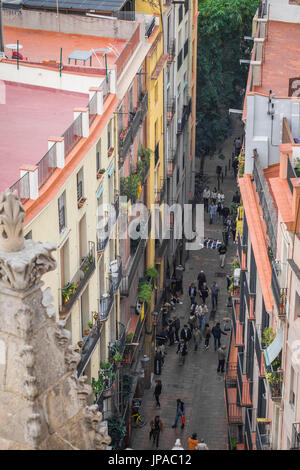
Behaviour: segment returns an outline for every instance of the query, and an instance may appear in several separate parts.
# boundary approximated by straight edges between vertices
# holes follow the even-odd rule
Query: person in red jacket
[[[17,51],[13,51],[12,55],[12,59],[15,59],[24,60],[24,59],[23,55],[19,52]]]

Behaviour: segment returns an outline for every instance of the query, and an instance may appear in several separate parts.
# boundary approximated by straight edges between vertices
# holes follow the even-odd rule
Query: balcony
[[[119,258],[110,263],[110,275],[114,293],[116,293],[119,288],[122,278],[122,261],[120,257],[117,257]]]
[[[188,54],[189,45],[189,41],[188,38],[187,38],[184,44],[184,57],[185,59]]]
[[[82,339],[83,344],[80,351],[81,355],[81,359],[77,367],[77,374],[79,378],[84,370],[97,344],[100,338],[101,332],[101,325],[100,320],[97,320],[91,329],[90,333]]]
[[[181,119],[178,119],[177,128],[177,133],[178,135],[182,134],[183,131],[191,113],[191,98],[188,98],[187,100],[188,104],[184,105],[183,108]]]
[[[154,16],[150,24],[146,28],[145,35],[148,39],[150,37],[152,33],[156,23],[155,22],[155,18]]]
[[[226,377],[225,382],[225,400],[227,415],[227,419],[229,424],[243,424],[242,412],[242,408],[237,405],[236,395],[237,397],[237,391],[236,387],[232,387],[228,382]]]
[[[256,327],[255,342],[255,346],[256,356],[259,368],[260,374],[260,376],[264,375],[263,372],[263,366],[264,362],[263,355],[263,351],[261,345],[261,333],[260,328],[257,324]]]
[[[148,237],[150,236],[151,230],[151,213],[149,218],[141,229],[141,236],[138,240],[134,240],[135,242],[135,247],[131,259],[127,268],[123,274],[120,287],[120,292],[121,296],[128,296],[138,266],[141,262],[143,258],[145,249],[147,242]]]
[[[273,371],[275,372],[270,372],[266,374],[268,383],[269,385],[270,393],[272,401],[277,402],[281,402],[282,398],[283,380],[283,371]]]
[[[156,202],[160,205],[165,201],[166,192],[167,188],[166,180],[163,177],[161,180],[161,185],[159,190],[157,194]]]
[[[291,191],[292,194],[293,192],[293,187],[291,179],[293,178],[297,178],[297,175],[295,169],[294,169],[290,160],[290,158],[287,158],[287,180],[289,187]]]
[[[240,406],[244,406],[247,407],[252,406],[251,392],[250,388],[250,382],[247,377],[243,372],[243,361],[242,357],[243,357],[242,353],[238,353],[237,377],[237,378],[239,402]]]
[[[130,147],[133,143],[135,139],[140,127],[143,122],[148,110],[148,92],[144,91],[141,95],[140,100],[138,104],[138,108],[135,115],[132,120],[128,120],[128,127],[120,131],[119,138],[119,155],[121,159],[121,164],[125,159]]]
[[[175,98],[170,98],[172,99],[168,99],[167,104],[167,125],[171,123],[175,114],[176,106],[176,102]]]
[[[293,423],[292,433],[292,437],[291,450],[300,450],[300,424],[299,422],[297,423]]]
[[[253,418],[254,417],[250,418],[250,413],[254,410],[249,410],[247,407],[246,411],[245,428],[245,449],[249,451],[250,450],[254,450],[255,434],[253,431],[252,426],[252,422]]]
[[[126,341],[126,329],[124,325],[120,322],[118,322],[118,338],[114,342],[110,343],[110,360],[113,361],[113,355],[117,353],[121,355],[123,355],[125,349]]]
[[[168,57],[167,61],[170,65],[175,59],[175,40],[172,41],[168,43],[167,48]]]
[[[109,316],[114,300],[114,288],[112,283],[111,282],[108,292],[103,294],[100,299],[99,302],[99,319],[101,322],[107,320]]]
[[[109,229],[110,221],[107,221],[104,227],[100,229],[97,229],[97,253],[100,253],[104,251],[107,244],[108,244],[109,238],[110,232],[109,234]]]
[[[272,277],[271,284],[275,302],[277,307],[278,315],[281,320],[285,320],[286,318],[287,310],[286,312],[287,296],[287,289],[285,288],[280,288],[280,284],[279,283],[276,269],[274,263],[272,263]]]
[[[66,284],[64,288],[60,289],[61,299],[60,311],[59,311],[61,318],[65,318],[87,283],[92,274],[95,269],[95,247],[93,242],[89,242],[89,251],[87,256],[83,258],[79,268],[71,280],[71,281]]]
[[[263,217],[265,221],[267,233],[269,238],[272,252],[274,257],[276,256],[277,244],[277,214],[274,205],[273,199],[270,193],[269,187],[265,177],[264,172],[259,162],[257,153],[254,151],[254,161],[253,174],[256,186],[256,190],[258,194],[261,208],[263,213]]]
[[[263,419],[257,418],[256,429],[256,440],[255,438],[256,446],[256,450],[271,450],[270,431],[270,421]]]

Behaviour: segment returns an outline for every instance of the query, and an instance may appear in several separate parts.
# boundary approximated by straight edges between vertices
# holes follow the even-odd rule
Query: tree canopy
[[[223,140],[228,134],[230,127],[230,123],[228,111],[230,107],[237,108],[242,106],[243,96],[243,91],[246,87],[248,69],[247,65],[240,65],[239,59],[244,58],[249,60],[253,42],[243,40],[245,35],[251,36],[252,20],[258,6],[259,0],[199,0],[197,70],[197,141],[196,148],[197,156],[213,152],[217,143]]]

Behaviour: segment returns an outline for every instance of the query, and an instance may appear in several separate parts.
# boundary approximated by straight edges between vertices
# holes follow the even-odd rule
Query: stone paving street
[[[217,354],[214,350],[213,343],[213,337],[211,337],[209,350],[204,352],[204,340],[196,353],[193,349],[193,339],[190,343],[184,366],[178,365],[177,344],[167,347],[167,354],[161,375],[153,378],[151,389],[145,391],[142,404],[141,412],[146,418],[146,425],[142,428],[133,430],[131,448],[140,450],[147,449],[156,449],[149,439],[150,421],[157,413],[161,417],[164,427],[163,431],[160,435],[159,451],[172,449],[176,439],[180,437],[183,448],[187,450],[187,439],[192,433],[197,432],[199,438],[203,438],[211,450],[223,450],[227,448],[227,428],[224,398],[224,381],[223,374],[217,372]],[[236,246],[230,236],[225,266],[223,270],[220,266],[218,251],[204,248],[198,251],[191,251],[185,269],[183,286],[184,292],[182,305],[177,304],[176,313],[180,319],[181,327],[189,319],[190,303],[188,295],[188,287],[192,281],[196,281],[200,269],[204,270],[210,288],[214,279],[218,282],[220,289],[218,308],[214,319],[210,316],[209,320],[210,327],[214,326],[216,320],[220,321],[222,330],[224,327],[223,317],[231,316],[231,309],[227,307],[226,273],[232,272],[230,264],[236,252]],[[217,184],[215,170],[217,164],[225,166],[232,154],[234,138],[241,134],[240,122],[236,117],[235,122],[235,130],[232,135],[222,146],[222,152],[226,156],[225,160],[219,159],[217,154],[213,159],[205,159],[204,173],[208,178],[207,182],[211,190]],[[186,425],[182,431],[179,421],[176,429],[172,429],[176,412],[176,398],[181,398],[185,402],[186,410]],[[221,186],[225,194],[225,205],[230,206],[236,186],[231,169]],[[205,236],[222,239],[223,223],[209,225],[208,214],[205,213]],[[160,410],[156,408],[153,394],[156,378],[162,381],[163,389],[160,398],[161,406]],[[222,344],[228,344],[230,332],[227,336],[221,336]],[[211,312],[211,297],[206,302]],[[196,300],[199,304],[199,295]]]

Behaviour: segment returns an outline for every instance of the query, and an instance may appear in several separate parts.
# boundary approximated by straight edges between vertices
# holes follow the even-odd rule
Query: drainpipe
[[[0,52],[3,52],[4,54],[4,48],[3,31],[2,14],[2,1],[0,0]]]

